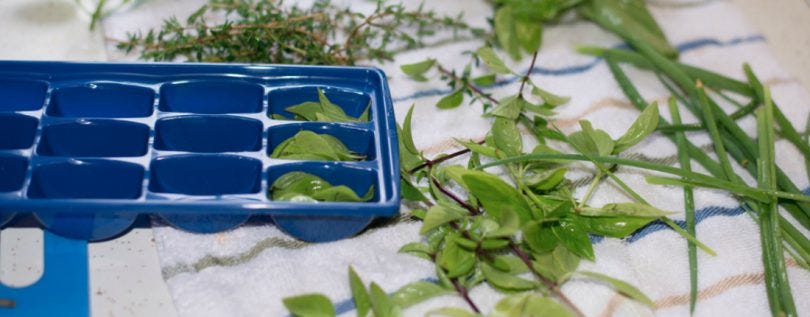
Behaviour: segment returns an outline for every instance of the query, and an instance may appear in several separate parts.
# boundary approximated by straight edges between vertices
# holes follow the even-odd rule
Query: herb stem
[[[464,85],[476,94],[494,103],[498,105],[499,101],[490,95],[484,92],[478,87],[468,82],[463,80],[457,76],[452,72],[448,70],[441,65],[436,65],[439,72],[447,76],[452,79],[452,80]]]
[[[469,211],[471,215],[475,216],[481,214],[481,211],[469,204],[459,197],[445,188],[441,184],[434,176],[429,176],[431,177],[431,181],[438,190],[451,199]]]
[[[531,62],[529,67],[526,73],[522,78],[519,90],[519,94],[518,94],[522,99],[523,92],[526,82],[530,80],[530,76],[534,68],[537,58],[539,50],[535,50],[532,56]]]
[[[422,163],[409,170],[407,174],[412,174],[426,167],[431,167],[453,158],[463,155],[470,152],[470,149],[465,148],[449,154],[432,160],[427,159]],[[486,141],[482,140],[475,143],[482,144]]]
[[[603,174],[600,169],[595,175],[594,178],[589,185],[589,186],[584,196],[580,201],[577,207],[577,208],[581,208],[585,206],[587,202],[588,201],[589,201],[592,195],[595,191],[596,186],[600,183],[603,177]]]
[[[459,283],[457,279],[453,278],[452,282],[456,290],[459,294],[467,303],[474,312],[480,314],[481,312],[479,308],[477,306],[472,300],[469,296],[469,290],[464,287]]]
[[[536,278],[547,287],[547,289],[565,305],[578,317],[583,317],[585,316],[577,306],[564,294],[556,283],[546,278],[534,269],[532,262],[529,256],[524,252],[513,242],[510,243],[510,248],[513,254],[522,260],[522,261],[531,271]]]

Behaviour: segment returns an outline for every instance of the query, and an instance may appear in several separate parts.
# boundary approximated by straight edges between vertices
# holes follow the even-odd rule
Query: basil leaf
[[[525,51],[530,52],[538,51],[542,40],[542,25],[536,21],[520,19],[515,19],[514,23],[515,35],[517,41]]]
[[[645,217],[657,218],[666,216],[670,213],[649,205],[630,202],[628,203],[611,203],[603,205],[601,208],[582,208],[580,214],[586,216],[622,216]]]
[[[395,304],[395,302],[375,283],[371,283],[370,288],[370,299],[373,313],[375,317],[397,317],[402,316],[401,308]]]
[[[537,86],[533,86],[532,93],[533,94],[543,99],[544,102],[553,106],[558,106],[567,103],[570,99],[570,97],[556,95],[552,93],[542,89]]]
[[[470,171],[461,177],[467,186],[470,192],[473,195],[479,200],[486,210],[488,214],[501,221],[504,216],[502,210],[510,210],[516,213],[522,225],[531,219],[531,212],[530,207],[519,192],[500,178],[494,175],[485,172],[475,171]]]
[[[628,236],[656,219],[657,218],[639,217],[580,217],[580,222],[588,232],[593,234],[617,238],[623,238]]]
[[[573,317],[574,315],[564,307],[553,300],[537,294],[516,294],[504,298],[497,303],[488,317]]]
[[[442,307],[444,308],[439,308],[428,311],[425,315],[427,317],[439,316],[450,317],[476,317],[481,315],[473,313],[457,307]]]
[[[500,264],[508,269],[501,270],[514,275],[517,274],[521,274],[526,273],[531,271],[529,269],[523,261],[523,260],[513,255],[496,255],[493,262],[498,262],[503,264]]]
[[[499,101],[498,106],[491,110],[488,114],[492,116],[513,120],[517,119],[523,110],[523,103],[521,98],[517,95],[507,97],[503,98]]]
[[[568,171],[567,167],[561,167],[556,169],[550,170],[544,170],[538,173],[531,174],[530,176],[526,178],[525,183],[531,188],[538,191],[547,191],[552,189],[556,187],[565,180],[565,175]]]
[[[503,237],[510,237],[516,233],[519,229],[520,225],[520,219],[516,212],[510,209],[502,209],[501,212],[501,216],[498,220],[498,228],[494,230],[482,233],[484,237],[494,238]]]
[[[444,246],[444,249],[440,251],[436,259],[436,263],[447,271],[447,277],[452,278],[463,276],[471,272],[474,268],[476,263],[475,254],[474,252],[467,250],[458,245],[454,239],[447,239]]]
[[[618,292],[630,298],[640,302],[650,307],[655,307],[655,303],[640,290],[628,283],[605,275],[600,273],[587,271],[579,271],[578,274],[584,275],[606,283],[610,285]]]
[[[491,147],[473,142],[467,142],[459,140],[455,141],[459,143],[471,151],[488,157],[496,158],[498,157],[496,148]]]
[[[484,46],[480,48],[476,51],[477,56],[493,71],[500,74],[509,74],[514,73],[505,64],[497,55],[491,47]]]
[[[310,202],[323,201],[336,201],[359,202],[367,201],[373,198],[373,186],[370,187],[368,192],[361,198],[352,190],[348,187],[343,185],[335,186],[317,176],[308,173],[300,172],[289,172],[279,177],[271,186],[270,190],[271,199],[278,201]]]
[[[512,291],[519,291],[535,289],[540,285],[536,282],[527,280],[518,277],[495,269],[488,264],[485,263],[481,263],[480,268],[488,283],[494,287],[500,289]]]
[[[304,295],[284,298],[283,301],[284,306],[295,316],[304,317],[330,317],[335,316],[335,310],[333,305],[329,299],[323,295],[319,294],[306,294]]]
[[[647,106],[637,118],[631,126],[615,143],[615,147],[612,152],[616,154],[620,153],[638,143],[655,131],[658,125],[659,115],[657,104],[654,101],[651,105]]]
[[[516,60],[520,58],[520,44],[516,36],[515,18],[514,17],[512,6],[508,5],[504,5],[497,9],[493,22],[495,34],[499,44],[504,50],[508,52],[511,57]],[[512,71],[505,71],[504,73],[509,73]]]
[[[560,283],[572,272],[579,266],[580,261],[580,257],[571,252],[566,247],[558,246],[552,252],[543,254],[535,254],[532,264],[533,268],[542,275],[553,281]]]
[[[338,139],[331,135],[325,134],[318,134],[311,131],[303,130],[278,145],[271,154],[270,156],[274,158],[305,160],[318,160],[339,161],[362,160],[364,156],[356,154],[351,151]]]
[[[472,79],[473,83],[477,86],[490,86],[496,83],[496,74],[489,74],[487,75],[483,75]]]
[[[420,81],[427,81],[427,77],[424,77],[424,73],[426,72],[435,65],[435,59],[428,59],[421,62],[410,64],[401,65],[400,67],[403,72],[410,77],[415,80]]]
[[[612,154],[614,147],[614,142],[610,136],[603,130],[595,130],[589,122],[585,120],[581,120],[580,123],[582,130],[572,133],[569,137],[569,141],[576,150],[585,154],[597,156],[606,156]]]
[[[446,96],[440,99],[436,106],[440,109],[450,109],[458,107],[462,103],[464,98],[463,91],[459,89]]]
[[[418,281],[416,282],[410,283],[400,288],[391,295],[392,300],[400,307],[405,308],[421,302],[434,297],[449,293],[449,291],[436,284],[422,281]]]
[[[308,121],[317,121],[318,119],[316,114],[322,111],[320,103],[314,102],[304,102],[302,103],[285,108],[285,111],[292,113],[296,116],[296,119]]]
[[[401,139],[400,141],[409,152],[415,154],[419,154],[419,151],[417,149],[413,140],[412,131],[412,118],[414,107],[413,103],[407,113],[404,120],[403,125],[402,131],[400,134]]]
[[[568,218],[559,221],[559,226],[552,226],[552,231],[558,239],[562,245],[566,247],[570,251],[579,256],[594,262],[595,257],[591,241],[587,233],[575,218]]]
[[[349,278],[350,286],[358,317],[365,317],[368,313],[371,307],[370,299],[367,291],[362,281],[352,267],[350,265],[349,270]]]
[[[504,152],[509,156],[514,156],[522,154],[522,138],[515,121],[502,118],[496,118],[493,124],[491,132],[492,133],[496,148]]]
[[[371,102],[358,119],[347,115],[341,107],[333,103],[328,99],[320,88],[317,88],[318,98],[319,102],[313,102],[309,101],[296,105],[285,108],[285,111],[295,114],[295,119],[310,121],[335,122],[353,122],[368,121]]]
[[[403,174],[400,178],[401,188],[401,195],[403,199],[416,202],[421,201],[426,201],[427,199],[419,188],[418,188],[407,179]]]
[[[424,234],[442,225],[462,218],[466,215],[466,211],[455,208],[449,208],[450,206],[437,204],[429,208],[420,230],[420,234]]]
[[[400,253],[404,253],[419,257],[427,260],[432,261],[431,255],[433,251],[430,246],[420,243],[416,242],[412,242],[404,245],[397,251]]]
[[[552,231],[553,223],[544,223],[536,221],[531,221],[522,228],[523,238],[524,242],[528,245],[531,250],[537,253],[545,253],[554,250],[560,242]]]

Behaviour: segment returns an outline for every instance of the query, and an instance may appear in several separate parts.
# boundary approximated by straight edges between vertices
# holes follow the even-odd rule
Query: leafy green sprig
[[[427,40],[444,31],[450,32],[455,39],[466,35],[479,36],[484,32],[466,24],[462,16],[444,16],[423,8],[409,9],[400,4],[389,4],[382,0],[378,0],[374,12],[366,14],[334,5],[328,0],[317,0],[310,7],[286,6],[282,1],[260,0],[211,0],[181,22],[175,17],[165,20],[161,29],[128,34],[128,39],[118,44],[118,48],[129,52],[138,50],[142,59],[158,61],[171,61],[180,58],[188,61],[207,62],[244,62],[353,65],[360,60],[384,61],[391,60],[394,54],[400,50],[424,46]],[[208,17],[214,14],[224,15],[224,22],[211,22]]]

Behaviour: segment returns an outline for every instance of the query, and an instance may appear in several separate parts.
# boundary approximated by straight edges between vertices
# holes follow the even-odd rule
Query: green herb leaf
[[[491,147],[473,142],[467,142],[459,140],[455,141],[459,143],[473,152],[489,157],[496,158],[498,157],[496,148]]]
[[[568,218],[560,221],[558,226],[553,226],[552,231],[558,239],[562,245],[575,254],[591,261],[595,260],[592,244],[587,233],[575,218]]]
[[[335,316],[335,310],[333,305],[329,299],[323,295],[319,294],[306,294],[304,295],[284,298],[283,303],[288,310],[295,316],[302,317],[330,317]]]
[[[458,107],[463,101],[464,97],[463,90],[459,89],[460,90],[456,90],[450,94],[441,98],[437,104],[437,107],[441,109],[450,109]]]
[[[537,173],[532,174],[525,179],[525,183],[534,190],[539,191],[547,191],[553,189],[565,180],[565,175],[568,170],[567,166],[554,169],[545,169]]]
[[[655,102],[646,107],[626,132],[616,142],[613,151],[615,153],[620,153],[638,143],[654,132],[658,125],[659,117],[659,113],[657,103]]]
[[[392,300],[400,307],[405,308],[429,299],[438,296],[449,293],[449,291],[434,283],[420,281],[410,283],[402,287],[391,295]]]
[[[542,25],[536,21],[517,19],[514,22],[515,36],[518,42],[525,51],[530,52],[537,51],[540,47],[542,39]]]
[[[424,75],[427,71],[431,69],[435,64],[435,59],[428,59],[423,61],[411,64],[400,65],[402,71],[413,79],[419,81],[425,81],[428,79]]]
[[[490,69],[496,73],[503,74],[509,74],[514,73],[505,64],[497,55],[491,47],[484,46],[480,48],[476,51],[477,56],[481,58],[481,59]]]
[[[302,130],[290,138],[280,143],[273,151],[270,156],[274,158],[302,160],[352,161],[353,160],[361,160],[365,157],[354,153],[350,150],[338,139],[332,135],[324,134],[320,134],[306,130]]]
[[[400,176],[401,184],[401,194],[403,199],[411,201],[426,201],[427,199],[420,189],[415,186],[405,175]]]
[[[373,313],[375,317],[397,317],[402,316],[401,309],[376,283],[371,283],[370,288],[370,299]]]
[[[456,207],[446,205],[438,204],[429,208],[420,230],[420,234],[424,234],[442,225],[462,218],[466,215],[466,211]]]
[[[579,266],[580,261],[579,257],[562,246],[557,246],[553,252],[533,256],[535,259],[532,263],[533,268],[542,275],[550,279],[559,283],[562,283],[565,278]]]
[[[363,197],[359,197],[354,191],[345,185],[335,186],[317,176],[302,172],[289,172],[279,177],[271,186],[269,191],[272,200],[281,201],[307,202],[328,201],[363,202],[373,199],[373,186],[370,187],[368,192]]]
[[[537,294],[517,294],[506,297],[498,302],[488,317],[573,317],[574,315],[563,306],[552,300]]]
[[[523,110],[524,103],[522,98],[519,98],[519,95],[515,95],[507,97],[500,100],[498,106],[491,110],[488,114],[497,117],[513,120],[517,119]]]
[[[582,208],[580,214],[586,216],[622,216],[645,217],[656,218],[669,215],[671,213],[659,209],[649,205],[629,202],[627,203],[611,203],[603,205],[601,208]]]
[[[490,215],[500,220],[504,217],[503,210],[510,210],[514,212],[518,215],[521,224],[531,220],[531,211],[528,204],[517,190],[498,177],[488,173],[477,171],[471,171],[461,177],[470,191],[481,203]]]
[[[593,234],[617,238],[625,238],[657,218],[643,217],[610,217],[580,217],[580,223],[584,225],[585,230]]]
[[[544,102],[553,106],[558,106],[567,103],[570,99],[570,97],[564,96],[560,96],[544,90],[537,86],[533,86],[532,93],[533,94],[543,99]]]
[[[489,74],[487,75],[483,75],[472,79],[473,83],[478,86],[489,86],[493,85],[496,81],[496,74]]]
[[[471,272],[475,266],[476,261],[474,252],[465,249],[458,245],[455,239],[447,239],[444,246],[444,249],[440,251],[436,259],[436,263],[447,271],[447,278],[453,278],[463,276]]]
[[[570,143],[578,151],[589,155],[604,156],[609,155],[613,152],[614,146],[614,142],[610,136],[605,131],[593,129],[591,123],[585,120],[579,121],[582,130],[572,133],[568,138]]]
[[[457,307],[442,307],[444,308],[439,308],[428,311],[425,316],[428,317],[438,316],[451,317],[476,317],[481,315],[476,314]]]
[[[405,253],[431,261],[432,261],[431,255],[433,251],[430,246],[417,242],[414,242],[403,245],[398,251],[400,253]]]
[[[518,277],[498,270],[483,262],[480,266],[481,270],[489,284],[499,289],[514,291],[519,291],[535,289],[540,285],[536,282],[527,280]]]
[[[495,14],[494,21],[493,20],[495,34],[499,44],[504,50],[508,52],[511,57],[516,60],[520,58],[520,44],[516,36],[515,18],[514,17],[512,6],[508,5],[505,5],[498,8]],[[512,71],[507,71],[505,73],[509,73]]]
[[[513,156],[522,154],[522,138],[515,121],[498,117],[494,121],[491,132],[496,148],[497,148],[505,153],[509,156]]]
[[[317,88],[319,102],[314,102],[308,101],[303,103],[285,108],[285,111],[292,113],[300,120],[330,122],[355,122],[368,121],[368,112],[370,104],[359,118],[355,118],[348,116],[342,108],[329,100],[320,88]]]
[[[353,298],[355,304],[358,317],[365,317],[368,313],[370,311],[371,305],[370,299],[367,291],[362,281],[352,267],[350,265],[349,270],[349,280]]]
[[[545,253],[554,250],[559,243],[557,238],[552,231],[552,224],[535,221],[531,221],[522,228],[523,238],[530,248],[532,250],[537,253]]]
[[[579,271],[578,274],[584,275],[606,283],[610,285],[618,292],[630,298],[640,302],[650,307],[655,307],[655,303],[642,292],[635,287],[626,282],[610,277],[600,273],[587,271]]]

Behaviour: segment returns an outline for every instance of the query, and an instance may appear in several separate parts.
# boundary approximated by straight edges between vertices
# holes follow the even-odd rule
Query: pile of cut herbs
[[[797,227],[810,228],[810,201],[775,163],[774,144],[777,134],[797,147],[808,163],[810,149],[806,137],[795,129],[772,99],[769,88],[744,64],[745,82],[676,61],[678,54],[641,0],[493,0],[492,30],[470,28],[461,16],[442,16],[421,7],[414,10],[380,1],[372,14],[364,14],[317,0],[310,8],[287,7],[273,1],[213,0],[183,22],[170,18],[160,30],[131,35],[119,48],[139,51],[143,59],[160,60],[282,62],[351,65],[359,61],[384,62],[403,50],[423,46],[440,34],[452,35],[433,44],[470,37],[481,39],[483,47],[471,53],[464,69],[452,69],[432,59],[401,66],[402,71],[418,82],[438,78],[453,90],[435,105],[441,109],[453,109],[465,103],[482,105],[486,116],[492,119],[492,128],[483,140],[458,140],[461,150],[427,159],[413,142],[412,107],[399,129],[403,197],[412,217],[422,221],[420,240],[405,245],[399,250],[435,264],[435,282],[419,280],[388,294],[376,283],[367,284],[349,267],[349,282],[358,316],[400,316],[405,308],[434,297],[453,294],[465,300],[468,307],[439,307],[429,312],[431,316],[583,316],[573,300],[560,290],[571,279],[591,279],[604,283],[622,295],[654,308],[654,302],[632,285],[609,276],[579,269],[579,262],[596,260],[590,236],[623,238],[654,221],[661,221],[687,240],[692,313],[697,302],[698,251],[712,256],[716,253],[696,237],[693,187],[721,189],[738,199],[750,217],[759,224],[768,303],[774,316],[796,316],[796,310],[786,274],[785,256],[791,257],[800,267],[810,270],[810,241]],[[556,108],[568,103],[568,97],[558,96],[536,85],[530,76],[540,48],[543,28],[573,14],[593,22],[629,43],[629,49],[582,47],[579,52],[603,58],[627,98],[642,112],[617,140],[583,120],[578,131],[566,134],[549,122]],[[683,229],[667,217],[674,211],[656,208],[618,177],[616,171],[627,166],[669,175],[646,177],[649,184],[683,187],[686,223]],[[655,132],[670,138],[678,147],[679,167],[632,159],[622,154]],[[646,102],[620,65],[627,64],[653,72],[672,94],[665,108],[673,122],[660,117],[658,104]],[[321,194],[296,183],[307,181],[307,175],[293,175],[284,179],[282,195],[292,200],[307,201],[339,197],[354,201],[365,198],[344,189],[328,189],[335,193]],[[295,316],[333,316],[336,310],[328,298],[318,293],[285,298],[284,304]],[[593,166],[595,172],[583,197],[575,197],[567,174],[571,162],[584,162]],[[482,311],[469,295],[470,290],[485,284],[503,294],[491,312]],[[622,189],[633,201],[592,206],[590,197],[608,183]],[[484,91],[499,78],[515,78],[521,84],[515,94],[498,98]],[[322,100],[301,107],[307,114],[295,113],[302,120],[330,118],[330,102]],[[716,159],[686,138],[685,132],[704,131],[711,137]],[[499,51],[516,60],[531,55],[530,73],[520,74],[507,67]],[[749,137],[736,121],[752,115],[757,119],[757,138]],[[748,185],[731,165],[736,160],[757,182]],[[356,159],[335,144],[336,154],[325,159]],[[225,22],[209,23],[206,18],[212,11],[224,14]],[[521,130],[527,130],[537,145],[529,149],[523,142]],[[682,123],[680,108],[688,110],[699,122]],[[289,142],[332,142],[308,135]],[[739,107],[729,115],[719,105],[718,99]],[[690,165],[697,162],[706,173],[693,172]]]

